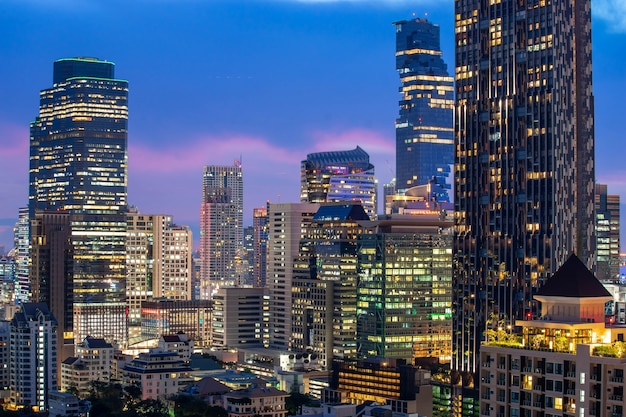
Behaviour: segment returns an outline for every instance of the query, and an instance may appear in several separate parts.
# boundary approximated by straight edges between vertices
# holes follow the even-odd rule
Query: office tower
[[[89,335],[124,345],[127,339],[125,273],[125,256],[127,176],[127,154],[128,82],[114,78],[114,63],[91,58],[81,58],[55,60],[52,87],[41,91],[39,115],[30,125],[29,216],[32,220],[38,212],[67,212],[70,216],[72,259],[71,263],[73,295],[73,337],[79,341]]]
[[[192,290],[192,253],[193,249],[192,232],[188,227],[176,225],[170,215],[154,215],[135,213],[127,213],[127,220],[126,259],[127,279],[127,301],[129,313],[129,326],[138,330],[141,325],[141,302],[157,298],[166,298],[174,300],[191,300]]]
[[[233,262],[238,250],[243,245],[243,181],[241,164],[236,160],[234,166],[205,166],[203,171],[202,196],[200,222],[200,254],[201,262],[200,295],[202,299],[210,299],[213,291],[223,285],[234,285],[236,274]]]
[[[10,328],[11,336],[9,345],[10,355],[9,367],[10,371],[10,393],[8,408],[12,410],[33,407],[37,411],[46,411],[48,404],[48,392],[57,389],[57,358],[56,341],[57,324],[53,315],[44,303],[23,303],[11,321]]]
[[[313,217],[319,208],[319,204],[305,203],[269,203],[268,208],[269,225],[268,244],[267,287],[271,302],[269,306],[269,342],[270,347],[281,350],[288,350],[291,344],[292,308],[292,289],[294,261],[298,255],[300,241],[303,237],[303,230]]]
[[[396,187],[398,191],[403,191],[417,185],[423,185],[434,179],[437,186],[434,194],[437,201],[449,201],[448,191],[450,187],[446,180],[454,160],[454,130],[453,126],[454,92],[454,78],[448,74],[440,46],[440,27],[425,19],[419,18],[396,22],[396,68],[401,80],[399,108],[399,115],[396,121]]]
[[[435,358],[441,362],[450,362],[451,357],[452,303],[452,254],[453,224],[452,215],[442,218],[440,210],[433,210],[427,215],[423,209],[419,215],[389,216],[383,220],[379,220],[372,233],[357,236],[358,271],[357,300],[357,341],[358,357],[362,359],[378,357],[403,359],[408,363],[414,363],[416,358]]]
[[[462,388],[474,390],[478,384],[479,350],[485,330],[496,325],[490,318],[493,314],[504,321],[504,326],[514,326],[516,319],[539,314],[533,297],[549,276],[572,253],[576,253],[586,266],[595,270],[595,254],[593,98],[591,88],[591,25],[589,0],[556,1],[504,0],[489,2],[478,0],[456,0],[455,4],[456,28],[455,196],[455,227],[453,292],[453,369],[462,373]],[[468,411],[478,414],[478,407],[464,394]]]
[[[267,323],[263,320],[266,307],[265,288],[222,287],[215,293],[213,298],[214,306],[212,320],[212,346],[222,349],[244,347],[262,347],[263,339],[263,327]]]
[[[316,203],[332,202],[345,203],[361,203],[370,217],[375,219],[377,212],[377,184],[374,167],[369,160],[369,156],[364,150],[357,146],[355,149],[346,151],[337,151],[313,153],[307,155],[307,159],[301,162],[301,202]]]
[[[597,184],[596,187],[595,197],[597,245],[597,278],[602,281],[618,282],[620,271],[620,195],[608,194],[607,185],[603,184]]]
[[[266,287],[267,267],[267,249],[269,230],[269,219],[267,209],[268,208],[264,207],[262,208],[255,208],[253,211],[253,247],[254,251],[253,268],[253,285],[257,287]]]
[[[626,328],[605,325],[604,304],[612,299],[610,294],[579,259],[572,255],[534,296],[542,304],[539,319],[520,320],[515,324],[522,330],[513,334],[494,331],[481,350],[481,415],[509,417],[526,415],[577,416],[612,416],[622,414],[626,405],[624,398],[624,338]]]
[[[26,302],[30,300],[29,271],[29,258],[30,254],[29,249],[29,217],[28,208],[20,208],[18,221],[14,228],[14,246],[15,250],[14,254],[16,267],[15,284],[15,293],[14,297],[16,302]]]
[[[312,352],[319,355],[320,364],[328,369],[334,359],[355,359],[357,355],[357,266],[357,236],[366,233],[370,220],[368,215],[360,204],[322,204],[305,230],[305,234],[300,243],[299,255],[294,265],[292,289],[292,349],[301,352]]]

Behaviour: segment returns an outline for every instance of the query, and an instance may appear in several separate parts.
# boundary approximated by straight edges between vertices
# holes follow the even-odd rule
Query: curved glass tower
[[[440,45],[440,28],[424,18],[396,22],[396,68],[401,80],[399,108],[399,115],[396,121],[396,186],[398,191],[406,190],[412,187],[429,183],[434,184],[433,197],[442,202],[450,202],[448,191],[451,187],[445,182],[454,160],[454,148],[453,110],[454,104],[454,78],[448,75],[447,66],[443,60]]]

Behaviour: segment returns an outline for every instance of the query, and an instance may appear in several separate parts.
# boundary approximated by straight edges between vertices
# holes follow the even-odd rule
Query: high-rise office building
[[[594,123],[591,66],[591,24],[589,0],[553,1],[525,0],[502,0],[487,2],[479,0],[455,0],[456,31],[455,206],[453,349],[452,369],[462,372],[464,388],[473,389],[478,385],[479,349],[486,329],[502,320],[505,326],[515,326],[515,319],[538,316],[538,311],[533,296],[555,270],[573,252],[591,269],[595,268],[594,164]],[[467,412],[479,413],[475,402],[465,402]]]
[[[269,347],[280,350],[288,350],[291,345],[292,311],[292,287],[294,272],[294,260],[298,257],[300,241],[304,236],[304,230],[319,208],[319,204],[307,203],[270,203],[268,207],[269,227],[268,243],[267,288],[271,302],[269,306]]]
[[[355,359],[357,354],[357,260],[357,237],[366,233],[371,220],[361,204],[322,204],[307,227],[300,243],[299,255],[294,264],[292,287],[292,349],[301,352],[312,352],[319,355],[320,364],[330,370],[333,359]]]
[[[32,220],[38,212],[67,212],[70,216],[72,258],[70,266],[73,292],[73,337],[80,341],[89,335],[124,345],[127,339],[125,273],[125,256],[127,177],[127,154],[128,82],[114,78],[114,63],[95,59],[80,57],[54,61],[53,87],[41,91],[39,115],[30,125],[29,216]]]
[[[185,226],[179,226],[173,223],[172,216],[166,215],[153,215],[137,213],[128,213],[127,218],[126,264],[127,272],[127,299],[129,314],[129,325],[139,332],[141,324],[141,302],[158,298],[165,298],[173,300],[192,300],[192,256],[193,246],[191,230]]]
[[[261,208],[255,208],[253,211],[253,285],[259,287],[266,287],[267,265],[267,252],[268,236],[269,232],[268,227],[269,219],[266,206]]]
[[[18,311],[10,322],[9,366],[10,380],[10,396],[7,408],[13,410],[34,407],[36,411],[46,411],[48,406],[48,398],[49,392],[58,389],[58,371],[56,341],[57,323],[53,315],[44,303],[23,303]]]
[[[316,203],[334,202],[341,203],[361,203],[371,219],[375,219],[377,212],[377,182],[375,175],[374,165],[370,163],[369,156],[364,150],[357,146],[355,149],[346,151],[333,151],[308,154],[306,160],[301,161],[301,202]]]
[[[224,285],[234,285],[237,276],[234,261],[238,251],[243,246],[243,180],[241,164],[237,161],[231,166],[205,166],[203,171],[202,196],[200,222],[200,254],[201,262],[200,295],[202,299],[210,299],[213,290]]]
[[[422,207],[417,215],[389,216],[379,221],[371,234],[364,234],[357,237],[358,269],[359,273],[357,291],[357,341],[358,357],[362,359],[378,357],[402,359],[412,364],[416,358],[435,358],[441,362],[449,362],[451,357],[452,301],[452,253],[453,223],[452,216],[441,216],[441,210],[432,210]]]
[[[452,187],[445,182],[454,160],[454,135],[453,120],[454,98],[454,78],[449,76],[440,46],[440,27],[424,19],[418,18],[396,22],[396,68],[401,80],[399,108],[399,115],[396,121],[396,187],[398,191],[403,191],[418,185],[423,185],[434,179],[433,183],[437,186],[433,193],[437,201],[451,201],[447,191]]]
[[[604,281],[618,282],[620,271],[620,196],[616,194],[608,194],[607,185],[603,184],[597,184],[595,196],[597,243],[597,271],[596,275],[599,280]]]

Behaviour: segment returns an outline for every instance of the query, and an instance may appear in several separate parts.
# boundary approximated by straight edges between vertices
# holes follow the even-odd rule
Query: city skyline
[[[194,229],[194,241],[199,241],[198,192],[201,167],[208,164],[230,164],[241,155],[246,184],[244,224],[252,224],[252,208],[264,206],[265,201],[298,202],[300,161],[310,152],[350,149],[358,145],[371,155],[381,186],[394,176],[394,121],[397,116],[398,84],[394,61],[394,21],[427,15],[429,20],[441,26],[443,57],[453,57],[453,2],[371,2],[217,1],[210,4],[159,2],[149,7],[145,1],[124,6],[124,14],[117,16],[122,3],[57,1],[54,8],[41,1],[3,2],[0,33],[9,41],[0,49],[10,64],[2,69],[3,78],[11,80],[0,88],[0,96],[12,98],[0,104],[0,163],[4,186],[0,191],[0,243],[9,248],[19,208],[27,205],[28,123],[34,119],[39,90],[50,83],[49,64],[57,59],[76,56],[93,56],[117,63],[117,77],[129,80],[129,202],[144,212],[168,213]],[[613,92],[626,90],[623,58],[613,52],[626,46],[626,24],[602,20],[600,7],[611,3],[594,0],[594,91],[596,103],[596,138],[597,182],[608,184],[610,192],[626,196],[626,175],[620,162],[625,147],[621,144],[619,95]],[[78,27],[70,23],[87,13],[93,24]],[[151,185],[156,179],[168,193],[156,193]],[[97,28],[112,20],[115,33]],[[612,15],[621,16],[617,2]],[[46,37],[46,49],[40,48],[42,37]],[[166,18],[166,24],[155,24]]]

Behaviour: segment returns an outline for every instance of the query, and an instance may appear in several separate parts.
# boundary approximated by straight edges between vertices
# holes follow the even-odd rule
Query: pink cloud
[[[28,185],[28,155],[29,133],[28,127],[13,124],[0,119],[0,178],[2,178],[2,187],[0,187],[0,218],[18,218],[18,208],[27,205]]]

